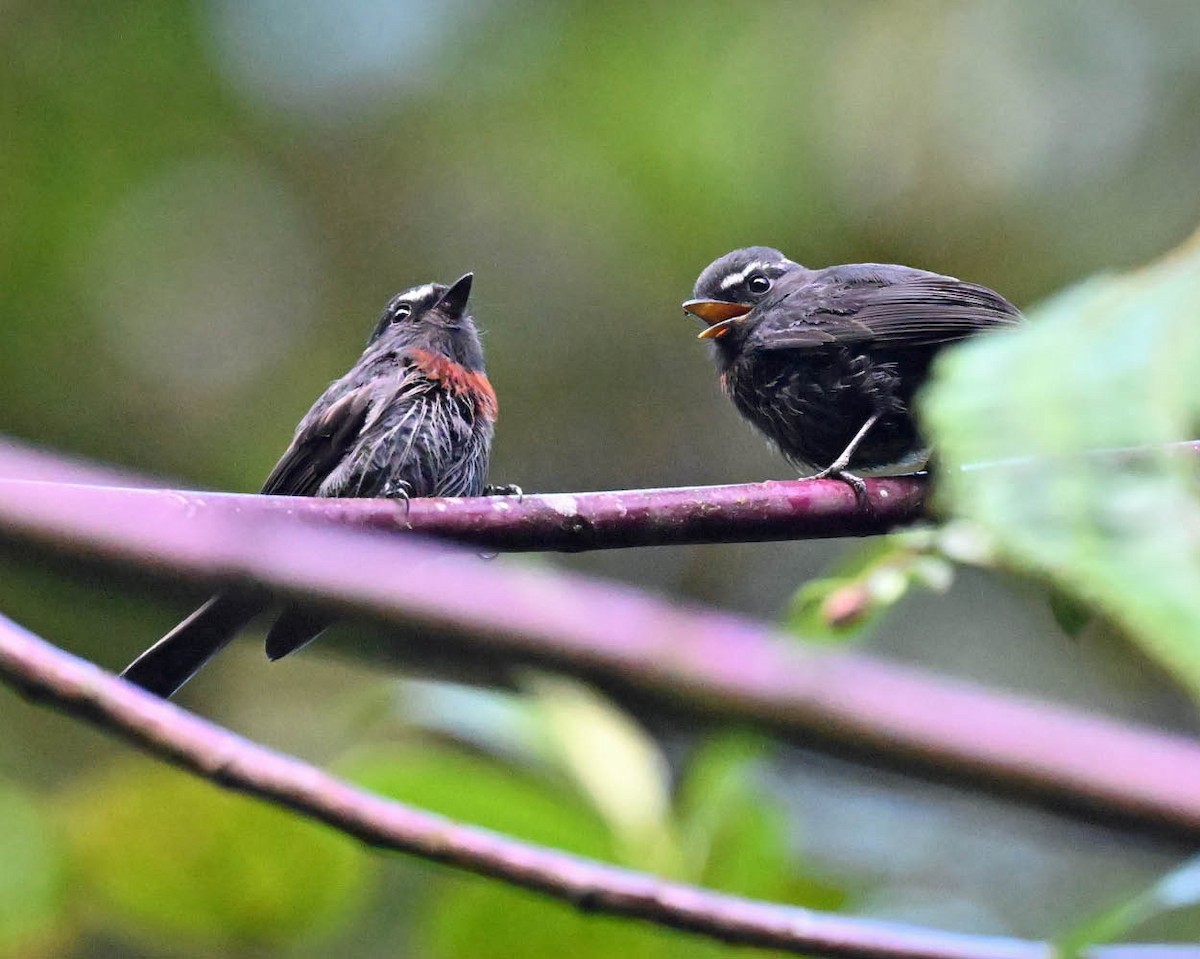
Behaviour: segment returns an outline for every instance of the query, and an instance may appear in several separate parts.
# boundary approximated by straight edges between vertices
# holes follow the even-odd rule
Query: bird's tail
[[[283,657],[312,641],[334,621],[335,617],[324,611],[298,606],[285,607],[269,631],[265,643],[266,653],[269,659],[273,661]]]
[[[233,639],[235,635],[270,603],[265,594],[229,591],[215,595],[139,656],[122,672],[121,677],[167,699],[181,688],[203,665]]]

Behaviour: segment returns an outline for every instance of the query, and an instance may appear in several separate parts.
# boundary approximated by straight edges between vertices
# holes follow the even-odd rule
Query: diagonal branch
[[[844,917],[716,893],[570,855],[466,825],[367,793],[300,761],[262,747],[146,693],[56,648],[0,615],[0,677],[27,696],[73,714],[157,756],[213,782],[320,820],[373,846],[410,853],[547,894],[581,909],[637,918],[735,943],[827,956],[860,959],[1051,959],[1055,952],[1049,943],[948,933],[898,924]],[[1097,947],[1087,954],[1090,959],[1184,959],[1191,947],[1131,946]]]
[[[19,480],[82,484],[86,485],[161,488],[167,485],[163,479],[49,450],[0,435],[0,480]]]
[[[110,489],[13,482],[0,487],[0,538],[42,545],[65,553],[218,584],[247,582],[393,621],[422,623],[454,634],[463,663],[487,653],[546,664],[699,712],[747,719],[912,770],[1035,798],[1078,815],[1126,821],[1195,838],[1200,835],[1200,742],[993,692],[864,656],[803,647],[748,619],[709,610],[675,607],[634,590],[576,576],[481,561],[469,552],[424,541],[296,521],[288,516],[250,515],[218,498],[198,512],[190,500],[162,493],[115,505]]]

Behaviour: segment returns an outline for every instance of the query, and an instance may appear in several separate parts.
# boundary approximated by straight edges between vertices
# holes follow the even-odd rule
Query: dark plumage
[[[469,273],[450,286],[430,284],[406,290],[389,301],[361,357],[343,377],[331,384],[300,422],[291,443],[261,488],[263,494],[342,497],[378,497],[472,496],[483,494],[498,404],[486,375],[479,337],[467,305],[473,277]],[[159,695],[170,696],[270,602],[267,596],[228,590],[213,597],[128,666],[122,676]],[[329,623],[324,615],[299,607],[286,607],[271,629],[266,642],[267,655],[275,660],[314,638]]]
[[[767,246],[733,251],[706,267],[684,309],[710,324],[699,336],[712,340],[723,386],[739,412],[768,437],[792,463],[819,476],[839,475],[861,491],[862,485],[851,472],[896,473],[920,469],[929,453],[912,412],[912,401],[937,353],[945,346],[981,332],[1012,327],[1022,320],[1016,308],[992,290],[950,277],[898,265],[856,264],[809,270]]]

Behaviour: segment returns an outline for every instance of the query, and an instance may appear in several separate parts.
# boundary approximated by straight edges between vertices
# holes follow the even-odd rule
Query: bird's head
[[[474,320],[467,308],[474,274],[466,273],[451,285],[427,284],[413,287],[398,294],[387,304],[368,342],[368,348],[383,347],[389,350],[421,348],[443,354],[470,369],[483,369],[482,349]]]
[[[805,269],[776,249],[757,246],[732,251],[711,263],[700,275],[694,287],[693,298],[682,304],[684,310],[708,324],[698,338],[717,340],[729,338],[721,347],[743,339],[736,334],[746,332],[754,308],[769,299],[780,278]]]

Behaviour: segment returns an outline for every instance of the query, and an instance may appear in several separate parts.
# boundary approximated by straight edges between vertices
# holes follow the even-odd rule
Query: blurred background
[[[772,244],[809,267],[856,261],[902,262],[988,284],[1023,307],[1093,272],[1132,268],[1176,244],[1200,223],[1200,9],[1193,4],[978,2],[531,3],[520,0],[218,0],[158,3],[8,0],[0,15],[0,432],[159,475],[178,485],[255,491],[311,401],[354,361],[386,300],[402,287],[476,271],[474,301],[501,410],[491,479],[540,491],[725,483],[793,475],[729,407],[681,303],[705,264],[738,245]],[[269,667],[250,638],[187,687],[182,701],[237,729],[408,799],[580,851],[752,894],[971,931],[1051,937],[1112,905],[1178,862],[1186,849],[733,733],[671,728],[649,738],[584,690],[542,681],[505,696],[406,682],[349,654],[366,644],[386,653],[388,636],[347,623],[301,655]],[[29,956],[254,955],[515,955],[569,944],[574,953],[697,954],[695,940],[592,919],[429,866],[378,856],[182,779],[7,693],[0,693],[0,859],[22,867],[0,881],[0,952]],[[1194,733],[1194,707],[1125,644],[1100,630],[1066,640],[1035,585],[972,572],[944,596],[914,596],[864,643],[870,651],[1000,687]],[[119,668],[202,597],[5,555],[0,561],[0,604],[24,625],[108,667]],[[828,568],[852,543],[677,548],[499,560],[571,567],[775,620],[800,583]],[[613,727],[614,774],[644,801],[632,827],[595,788],[567,715]],[[1184,916],[1139,931],[1139,938],[1200,936],[1200,921]],[[651,856],[639,835],[673,836]]]

